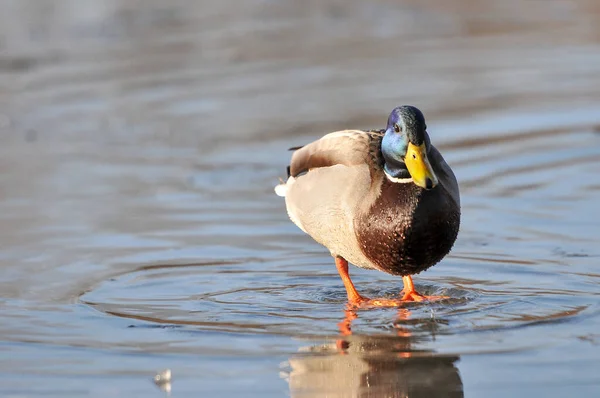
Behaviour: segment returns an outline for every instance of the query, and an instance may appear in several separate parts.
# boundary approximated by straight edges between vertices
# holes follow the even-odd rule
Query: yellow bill
[[[415,184],[426,189],[432,189],[438,184],[438,180],[427,157],[425,145],[424,143],[419,146],[409,143],[405,159],[405,163],[410,174]]]

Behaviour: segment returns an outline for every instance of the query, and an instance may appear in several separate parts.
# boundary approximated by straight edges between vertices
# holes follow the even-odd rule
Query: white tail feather
[[[293,177],[289,177],[287,181],[288,182],[285,182],[281,181],[281,184],[277,185],[274,189],[276,194],[281,197],[285,197],[287,192],[288,187],[295,182],[295,178]]]
[[[285,197],[286,195],[287,189],[287,185],[285,184],[280,184],[274,187],[276,188],[274,189],[276,194],[281,197]]]

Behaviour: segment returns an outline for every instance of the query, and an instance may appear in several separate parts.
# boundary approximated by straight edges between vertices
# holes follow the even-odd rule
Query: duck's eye
[[[398,133],[399,131],[400,133],[401,129],[399,125],[398,124],[394,124],[394,131]]]

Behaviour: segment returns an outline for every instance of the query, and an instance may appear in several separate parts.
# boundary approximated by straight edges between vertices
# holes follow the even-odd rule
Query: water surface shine
[[[594,2],[582,1],[517,3],[478,2],[379,2],[310,3],[252,1],[241,6],[214,2],[123,2],[26,1],[1,4],[0,91],[0,238],[0,393],[9,396],[110,396],[165,395],[151,380],[156,371],[169,367],[174,372],[171,395],[335,397],[364,396],[592,396],[599,391],[600,295],[598,291],[600,167],[600,85],[596,66],[600,58],[600,10]],[[411,304],[399,309],[346,310],[344,290],[329,254],[287,220],[282,200],[274,195],[273,187],[284,174],[291,146],[300,145],[338,128],[382,128],[390,109],[401,103],[412,103],[424,110],[433,142],[440,148],[460,180],[463,215],[460,236],[450,256],[415,280],[422,291],[451,297],[440,303]],[[351,268],[358,290],[368,296],[396,296],[401,286],[400,278]]]

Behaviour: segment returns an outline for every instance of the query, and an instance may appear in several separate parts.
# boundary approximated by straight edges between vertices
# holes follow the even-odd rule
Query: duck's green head
[[[426,124],[422,112],[415,107],[406,105],[395,108],[389,116],[386,131],[382,141],[381,148],[385,163],[384,169],[389,176],[396,178],[411,178],[416,185],[426,189],[432,189],[438,184],[438,180],[432,168],[428,158],[430,139],[426,131]]]

